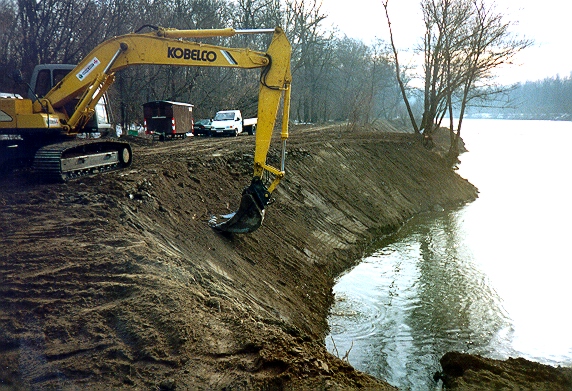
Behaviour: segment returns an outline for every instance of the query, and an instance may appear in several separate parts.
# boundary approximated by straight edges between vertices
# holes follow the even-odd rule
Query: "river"
[[[550,365],[572,366],[572,313],[569,308],[572,297],[572,256],[570,252],[572,212],[570,193],[572,122],[535,121],[467,120],[461,129],[468,151],[462,155],[458,173],[478,187],[480,192],[477,200],[461,208],[417,215],[397,232],[381,242],[380,249],[339,278],[334,288],[336,299],[329,318],[331,333],[325,341],[329,351],[349,361],[355,368],[371,374],[405,390],[441,389],[441,385],[432,381],[433,374],[440,369],[439,360],[446,351],[459,351],[501,359],[518,356]]]

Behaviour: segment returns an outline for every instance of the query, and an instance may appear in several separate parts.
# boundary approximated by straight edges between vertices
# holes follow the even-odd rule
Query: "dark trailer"
[[[166,138],[185,138],[187,133],[192,132],[193,128],[193,104],[169,101],[153,101],[143,104],[145,133],[150,134],[162,140]]]

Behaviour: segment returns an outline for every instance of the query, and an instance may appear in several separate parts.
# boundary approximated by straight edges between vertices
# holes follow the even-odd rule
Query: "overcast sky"
[[[538,80],[553,76],[569,77],[572,71],[572,2],[568,0],[489,0],[488,4],[496,4],[496,11],[505,15],[505,21],[515,23],[512,30],[517,36],[534,40],[534,46],[525,50],[516,60],[516,64],[499,72],[499,82],[510,83],[529,80]],[[337,26],[340,31],[350,37],[361,39],[367,43],[376,38],[380,38],[389,41],[389,35],[382,0],[323,0],[322,11],[329,15],[326,24]],[[423,30],[420,8],[420,0],[389,0],[389,10],[397,46],[402,50],[414,47],[422,36]]]

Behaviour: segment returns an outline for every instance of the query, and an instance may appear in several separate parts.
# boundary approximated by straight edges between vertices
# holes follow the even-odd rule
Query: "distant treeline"
[[[571,76],[562,78],[558,76],[553,78],[548,78],[538,81],[530,81],[518,84],[512,89],[507,91],[503,98],[496,107],[487,107],[473,108],[471,111],[471,117],[481,117],[506,118],[564,120],[572,121],[572,73]]]

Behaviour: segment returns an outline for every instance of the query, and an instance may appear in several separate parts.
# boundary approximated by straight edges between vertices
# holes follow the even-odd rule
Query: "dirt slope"
[[[387,384],[357,371],[325,351],[323,342],[334,277],[366,252],[372,240],[396,228],[410,216],[438,205],[459,204],[476,198],[476,189],[445,166],[436,154],[428,152],[411,135],[386,132],[391,129],[347,132],[341,126],[292,130],[288,146],[287,177],[279,187],[262,228],[250,235],[223,236],[212,231],[206,223],[215,214],[226,214],[237,207],[241,191],[250,181],[254,137],[217,139],[190,138],[186,140],[152,144],[143,140],[134,140],[135,161],[131,169],[63,184],[37,184],[37,178],[22,170],[0,180],[0,389],[227,389],[393,389]]]

